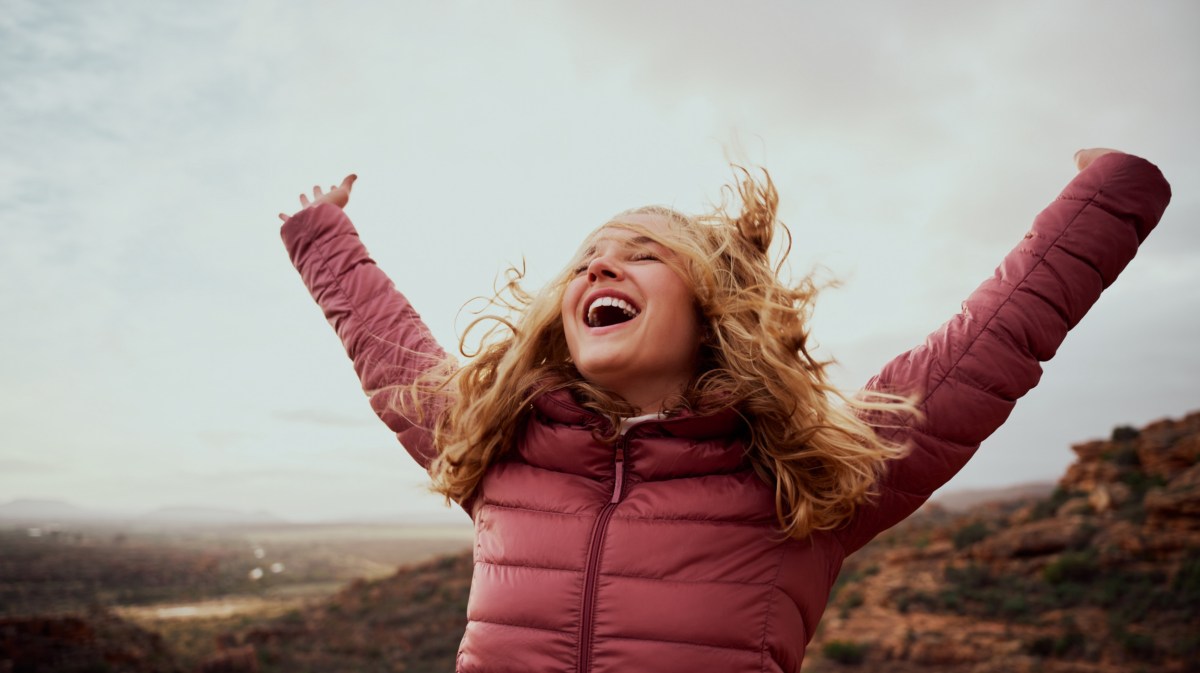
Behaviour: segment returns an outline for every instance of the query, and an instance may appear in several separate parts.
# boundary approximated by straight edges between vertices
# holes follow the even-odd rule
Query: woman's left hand
[[[323,203],[331,203],[343,209],[348,203],[353,183],[358,178],[356,174],[347,175],[339,186],[331,186],[329,192],[324,192],[319,185],[313,186],[313,198],[311,202],[306,194],[300,194],[299,199],[303,209]],[[285,223],[291,216],[281,212],[278,217]]]
[[[1111,153],[1120,153],[1120,151],[1107,148],[1091,148],[1089,149],[1082,149],[1076,152],[1074,156],[1075,163],[1078,171],[1082,171],[1085,169],[1099,157]]]

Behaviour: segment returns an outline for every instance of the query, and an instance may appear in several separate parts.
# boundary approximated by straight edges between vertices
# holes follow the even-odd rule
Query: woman
[[[373,264],[344,212],[355,176],[327,193],[316,187],[295,216],[281,215],[285,244],[304,281],[342,339],[376,411],[433,477],[436,490],[462,504],[476,523],[475,564],[466,631],[458,655],[458,671],[797,671],[845,557],[914,511],[959,469],[1039,378],[1043,362],[1132,257],[1169,202],[1170,188],[1152,163],[1110,149],[1078,152],[1079,173],[996,270],[925,343],[891,361],[859,395],[836,404],[823,367],[805,349],[812,283],[783,284],[767,253],[776,229],[777,194],[770,180],[739,180],[740,209],[690,217],[654,206],[623,213],[593,233],[560,277],[535,297],[510,284],[515,314],[493,332],[478,356],[459,369],[441,350],[408,302]]]

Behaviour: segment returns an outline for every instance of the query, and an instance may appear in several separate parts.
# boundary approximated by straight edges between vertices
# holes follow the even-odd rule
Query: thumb
[[[350,174],[344,178],[340,186],[348,191],[352,189],[353,184],[357,179],[357,174]]]
[[[1118,153],[1118,150],[1107,148],[1088,148],[1079,150],[1075,153],[1074,158],[1077,170],[1081,171],[1085,169],[1101,156],[1112,153]]]

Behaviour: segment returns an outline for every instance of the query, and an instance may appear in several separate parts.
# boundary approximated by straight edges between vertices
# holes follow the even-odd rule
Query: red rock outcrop
[[[847,670],[966,673],[1103,673],[1200,671],[1200,462],[1200,415],[1198,411],[1181,420],[1161,420],[1142,429],[1118,428],[1111,439],[1073,445],[1077,458],[1050,497],[1005,507],[976,508],[948,521],[944,511],[917,515],[851,557],[803,667],[807,673]]]

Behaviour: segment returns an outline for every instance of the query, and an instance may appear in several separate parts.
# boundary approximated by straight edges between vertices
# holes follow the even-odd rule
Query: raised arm
[[[992,277],[982,283],[963,304],[961,312],[928,337],[922,345],[893,359],[868,384],[866,389],[918,395],[918,405],[925,418],[899,427],[877,427],[881,436],[911,445],[911,455],[890,463],[881,482],[879,500],[861,510],[838,534],[848,554],[907,516],[963,467],[980,444],[1005,421],[1019,398],[1039,383],[1042,363],[1052,357],[1070,329],[1075,326],[1136,253],[1139,245],[1156,225],[1170,199],[1170,187],[1154,164],[1130,155],[1102,150],[1084,150],[1075,156],[1081,172],[1038,217],[1022,241],[1004,259]]]
[[[367,253],[352,223],[343,211],[355,176],[350,177],[326,194],[315,187],[313,202],[301,195],[302,210],[292,216],[280,215],[284,222],[280,233],[289,255],[304,283],[343,343],[376,413],[395,433],[408,452],[427,470],[435,455],[430,432],[435,410],[427,408],[420,419],[400,414],[390,408],[391,387],[409,384],[424,371],[443,362],[446,356],[405,296],[398,291]]]

